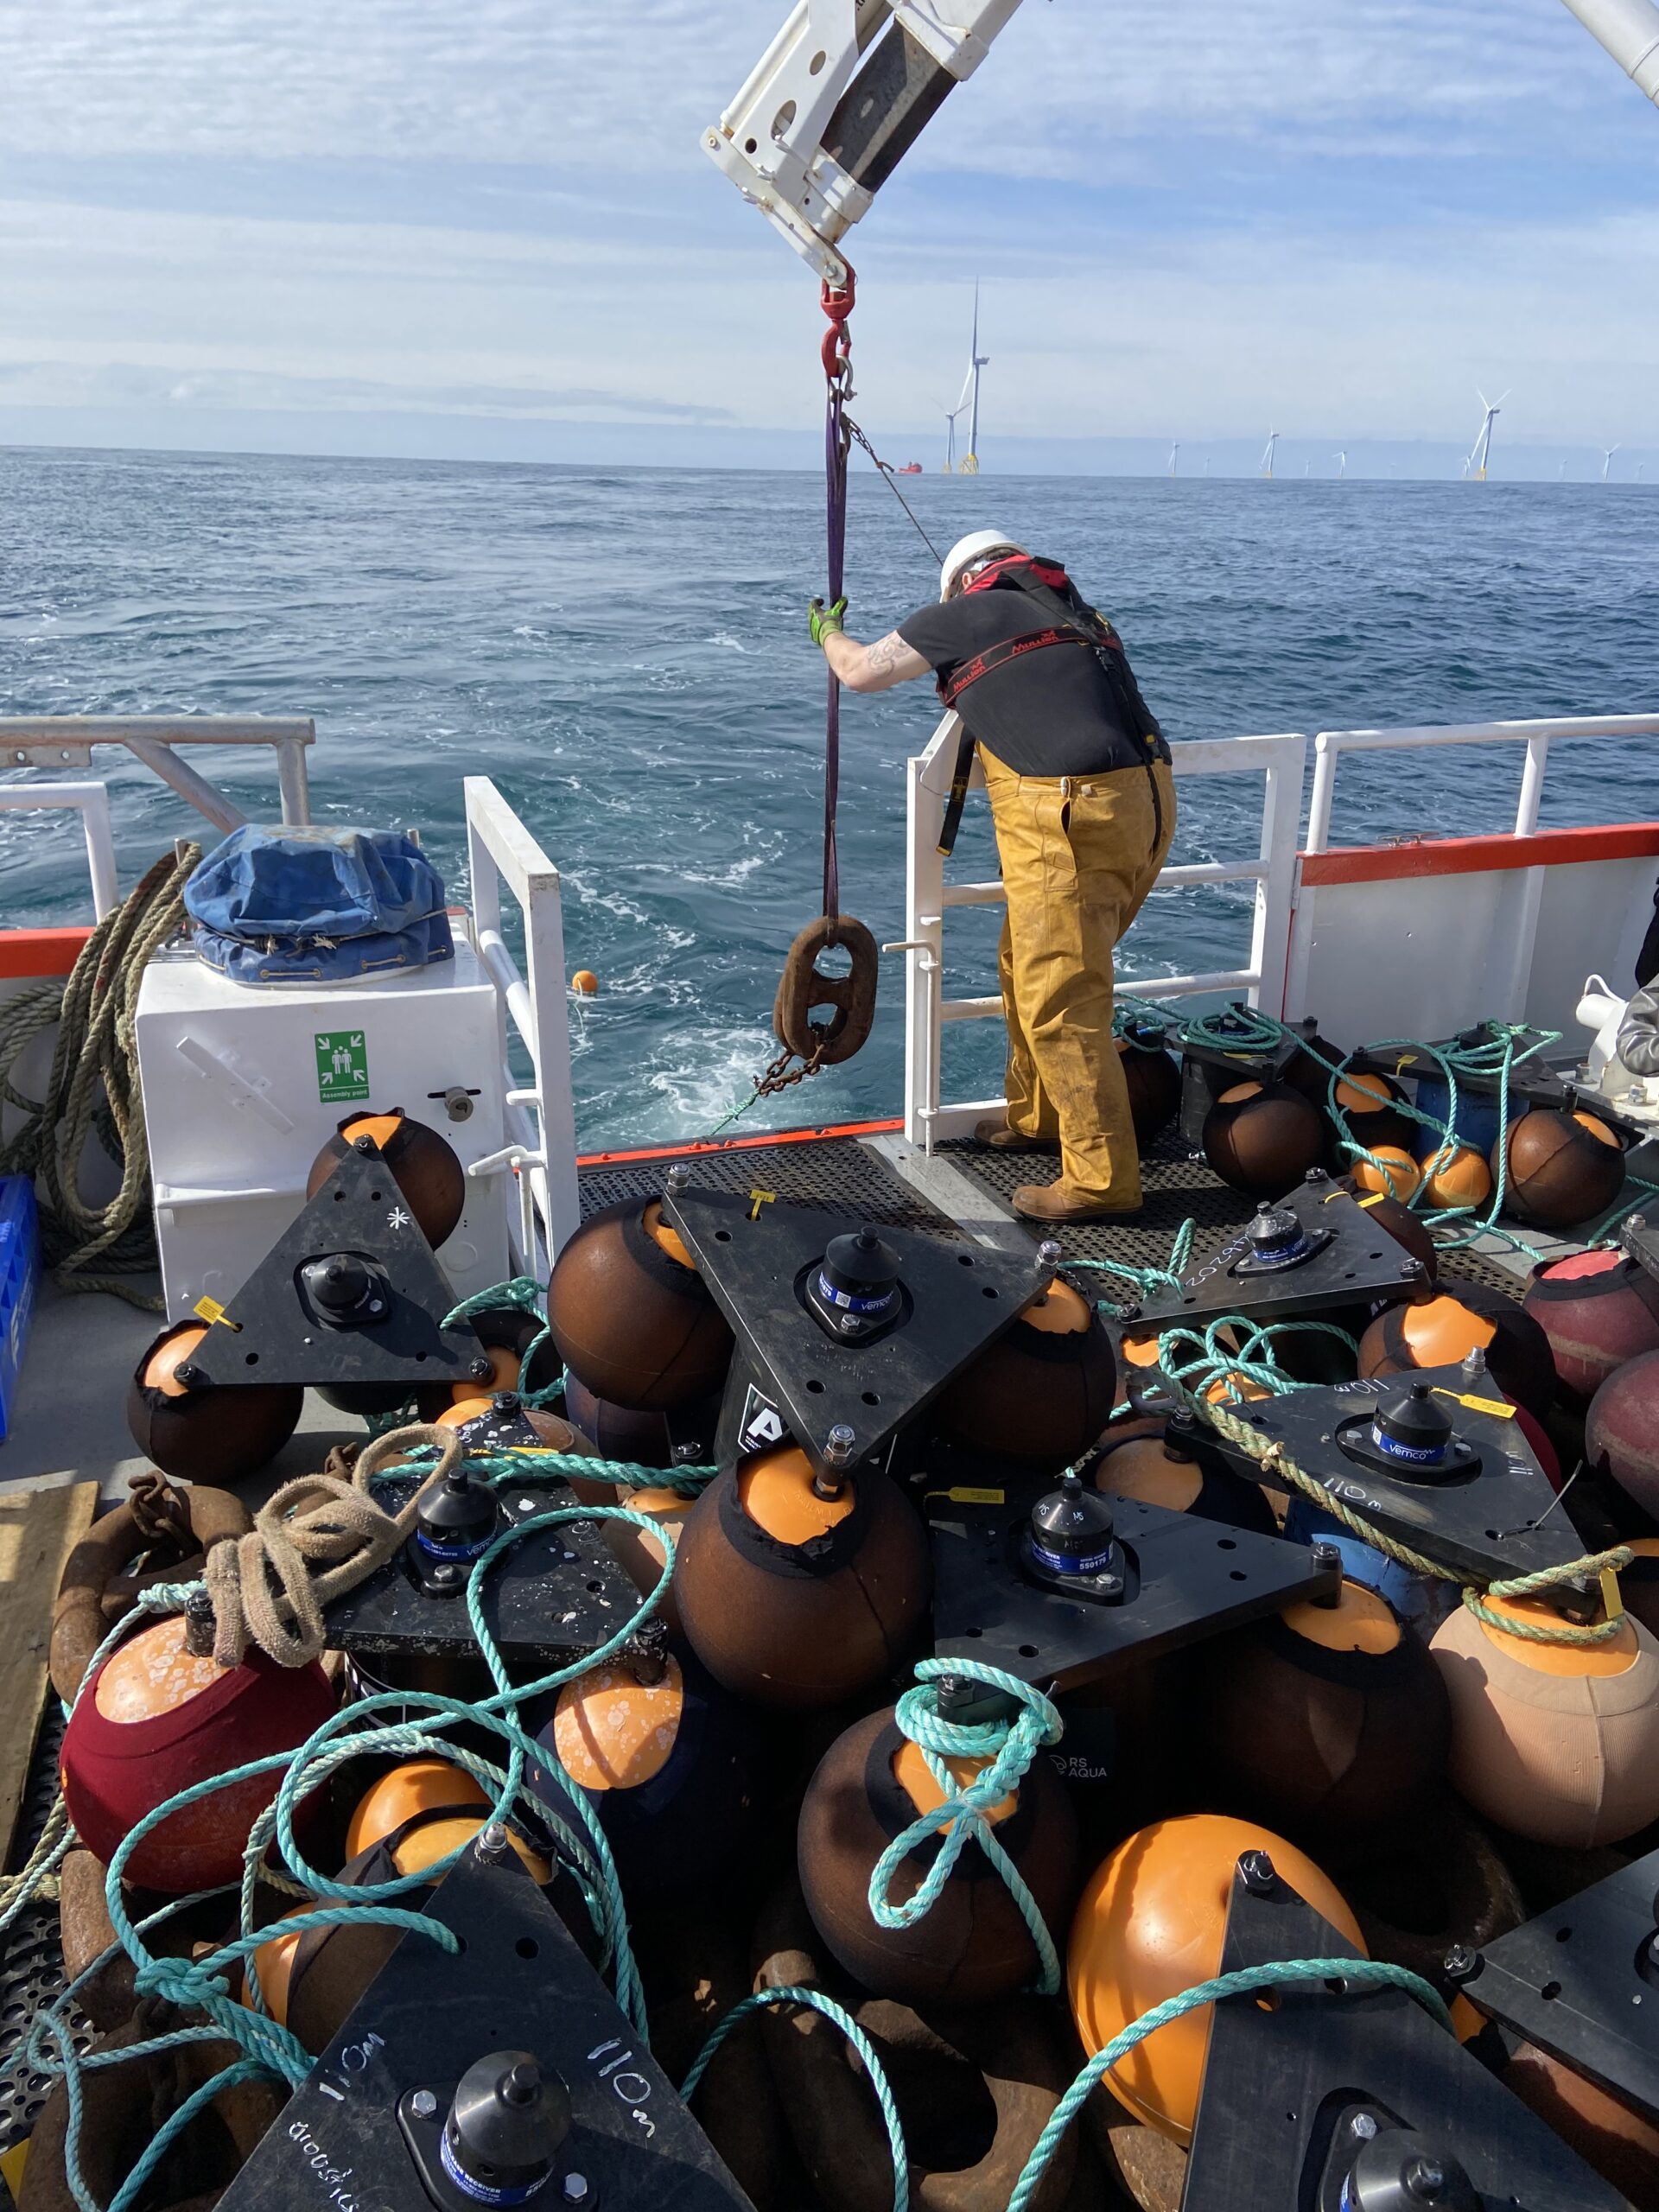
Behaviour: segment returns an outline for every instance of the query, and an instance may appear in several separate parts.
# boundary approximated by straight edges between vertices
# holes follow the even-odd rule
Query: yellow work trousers
[[[1177,822],[1173,778],[1168,766],[1128,767],[1088,779],[1029,778],[1012,772],[981,747],[1007,904],[998,962],[1009,1040],[1006,1090],[1008,1125],[1021,1135],[1058,1139],[1065,1188],[1078,1199],[1131,1210],[1141,1203],[1140,1167],[1124,1075],[1114,1037],[1114,950],[1150,892],[1167,851]]]

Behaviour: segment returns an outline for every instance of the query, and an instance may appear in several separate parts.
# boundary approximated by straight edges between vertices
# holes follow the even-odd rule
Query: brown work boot
[[[1017,1187],[1009,1199],[1015,1212],[1025,1218],[1043,1223],[1121,1222],[1134,1223],[1141,1219],[1143,1209],[1140,1205],[1126,1207],[1106,1201],[1086,1198],[1073,1192],[1062,1179],[1047,1185],[1031,1185]]]
[[[1013,1151],[1037,1151],[1052,1149],[1057,1139],[1028,1136],[1014,1130],[1008,1125],[1005,1117],[998,1116],[981,1122],[975,1126],[974,1137],[976,1142],[993,1148]]]

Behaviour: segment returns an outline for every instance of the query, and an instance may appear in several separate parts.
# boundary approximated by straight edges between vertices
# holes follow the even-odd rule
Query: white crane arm
[[[1659,105],[1659,10],[1651,0],[1567,0],[1565,3],[1646,95]]]
[[[1020,0],[800,0],[719,124],[704,131],[702,143],[713,159],[833,289],[843,289],[848,272],[837,243],[868,208],[873,197],[955,85],[972,73]]]

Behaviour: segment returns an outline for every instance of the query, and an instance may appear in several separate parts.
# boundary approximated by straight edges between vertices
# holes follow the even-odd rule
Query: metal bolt
[[[361,1154],[372,1155],[378,1154],[378,1147],[373,1138],[365,1133],[353,1141],[354,1149]]]
[[[1488,1367],[1484,1351],[1479,1345],[1473,1345],[1461,1363],[1461,1370],[1465,1379],[1471,1382],[1484,1382],[1488,1375]]]
[[[186,1362],[178,1364],[174,1370],[175,1379],[188,1390],[205,1380],[202,1370],[193,1363]]]
[[[1433,2160],[1421,2156],[1413,2159],[1406,2171],[1405,2180],[1408,2191],[1423,2201],[1432,2201],[1441,2196],[1446,2185],[1446,2177],[1444,2168]]]
[[[480,1832],[475,1843],[475,1857],[486,1863],[493,1863],[502,1859],[506,1850],[508,1842],[507,1831],[499,1821],[493,1821]]]
[[[430,2089],[420,2089],[414,2092],[410,2100],[410,2109],[413,2117],[428,2120],[435,2115],[437,2109],[437,2098]]]
[[[1638,1213],[1628,1216],[1624,1226],[1626,1236],[1637,1236],[1644,1232],[1648,1225],[1644,1216]]]
[[[1096,1586],[1103,1595],[1112,1596],[1121,1594],[1123,1587],[1122,1577],[1114,1573],[1107,1572],[1100,1573],[1096,1579]]]
[[[575,2171],[564,2175],[562,2185],[562,2199],[566,2205],[584,2206],[594,2202],[594,2194],[592,2185],[585,2176]]]
[[[1414,1256],[1408,1255],[1400,1262],[1400,1274],[1404,1279],[1414,1280],[1422,1277],[1426,1272],[1423,1263]]]
[[[673,1446],[671,1455],[674,1464],[682,1465],[696,1464],[700,1459],[702,1448],[699,1442],[686,1442]]]
[[[854,1428],[844,1423],[836,1423],[829,1430],[824,1446],[824,1457],[830,1465],[840,1467],[849,1465],[853,1458],[856,1440]]]
[[[861,1325],[861,1318],[850,1313],[845,1313],[838,1317],[837,1325],[842,1333],[851,1335],[856,1333]]]
[[[1272,1893],[1276,1879],[1276,1874],[1269,1856],[1264,1850],[1252,1849],[1242,1854],[1237,1862],[1238,1873],[1247,1890],[1258,1897]]]
[[[1044,1239],[1038,1244],[1037,1255],[1039,1264],[1054,1268],[1059,1265],[1063,1257],[1063,1247],[1058,1240]]]
[[[1462,1943],[1456,1943],[1449,1949],[1443,1961],[1443,1972],[1449,1980],[1460,1984],[1473,1979],[1480,1968],[1481,1958],[1478,1950]]]
[[[458,1582],[460,1573],[458,1567],[454,1563],[445,1562],[436,1565],[432,1571],[432,1580],[436,1584],[448,1586]]]
[[[1354,2114],[1351,2124],[1353,2135],[1362,2140],[1371,2140],[1378,2132],[1378,2125],[1374,2116],[1365,2111]]]
[[[682,1161],[671,1164],[667,1169],[665,1179],[668,1195],[677,1197],[686,1191],[690,1182],[691,1170],[690,1165]]]
[[[372,1314],[378,1314],[384,1311],[384,1300],[378,1299],[369,1300],[368,1312]]]
[[[522,1496],[514,1501],[515,1510],[521,1514],[531,1515],[536,1512],[538,1500],[528,1496]]]
[[[488,1359],[481,1355],[468,1363],[468,1373],[472,1379],[481,1382],[490,1378],[493,1370]]]
[[[1342,1566],[1342,1555],[1336,1543],[1326,1541],[1316,1541],[1310,1547],[1311,1561],[1314,1567],[1323,1572],[1336,1571],[1339,1573]],[[1337,1609],[1341,1602],[1341,1587],[1339,1583],[1336,1590],[1313,1601],[1327,1609]]]

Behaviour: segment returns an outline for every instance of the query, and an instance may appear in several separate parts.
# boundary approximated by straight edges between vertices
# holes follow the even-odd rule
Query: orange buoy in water
[[[553,1268],[546,1301],[552,1335],[565,1364],[598,1396],[638,1412],[664,1412],[708,1396],[721,1385],[730,1358],[733,1335],[677,1234],[663,1217],[660,1201],[621,1200],[588,1218],[563,1247]]]
[[[226,1669],[188,1649],[184,1618],[175,1615],[141,1630],[115,1649],[84,1689],[67,1726],[60,1757],[65,1801],[79,1840],[105,1864],[144,1818],[175,1795],[247,1762],[296,1749],[334,1712],[334,1691],[320,1665],[283,1669],[255,1649],[239,1666]],[[274,1770],[237,1782],[168,1815],[136,1847],[123,1869],[124,1878],[141,1886],[175,1895],[213,1887],[238,1879],[252,1822],[276,1796],[282,1773]]]
[[[1370,1323],[1359,1341],[1359,1376],[1375,1380],[1417,1369],[1456,1364],[1479,1349],[1499,1390],[1542,1419],[1554,1396],[1554,1372],[1548,1338],[1537,1322],[1503,1293],[1461,1281],[1452,1289],[1386,1310]]]
[[[1616,1251],[1589,1250],[1536,1266],[1522,1306],[1548,1338],[1558,1380],[1576,1402],[1586,1403],[1615,1370],[1642,1354],[1659,1350],[1659,1283],[1639,1262]]]
[[[1640,1354],[1617,1368],[1598,1388],[1586,1419],[1586,1452],[1590,1464],[1617,1484],[1624,1495],[1652,1520],[1659,1520],[1659,1350]]]
[[[1256,1822],[1202,1813],[1154,1823],[1122,1843],[1087,1881],[1071,1928],[1066,1961],[1067,1987],[1074,2019],[1086,2053],[1095,2055],[1142,2012],[1219,1973],[1228,1909],[1237,1859],[1247,1851],[1266,1851],[1277,1874],[1364,1955],[1360,1929],[1343,1897],[1320,1869],[1300,1850]],[[1190,2142],[1209,2040],[1211,2007],[1184,2014],[1147,2037],[1103,2077],[1114,2095],[1135,2117],[1184,2146]]]
[[[1351,1179],[1360,1193],[1385,1195],[1405,1207],[1417,1192],[1421,1175],[1417,1163],[1405,1148],[1389,1144],[1373,1147],[1373,1157],[1356,1159],[1351,1171]]]
[[[1334,1851],[1357,1855],[1412,1820],[1444,1770],[1450,1737],[1450,1712],[1443,1685],[1424,1645],[1374,1589],[1344,1580],[1334,1606],[1304,1601],[1233,1635],[1208,1670],[1197,1747],[1211,1794]]]
[[[1424,1162],[1425,1201],[1433,1211],[1476,1210],[1484,1207],[1493,1192],[1492,1175],[1484,1155],[1471,1147],[1454,1145],[1440,1147]]]
[[[572,991],[583,996],[596,995],[599,987],[597,976],[590,970],[582,969],[575,971],[570,979]]]
[[[1202,1148],[1213,1172],[1228,1185],[1260,1198],[1277,1198],[1293,1189],[1320,1161],[1325,1141],[1325,1123],[1302,1093],[1283,1083],[1262,1084],[1252,1081],[1236,1084],[1221,1094],[1204,1120]]]
[[[467,1193],[465,1173],[454,1151],[436,1130],[397,1109],[384,1114],[364,1112],[346,1117],[317,1154],[307,1176],[306,1198],[314,1198],[343,1160],[353,1151],[381,1157],[428,1243],[440,1247],[455,1230],[464,1211]]]
[[[1625,1160],[1617,1135],[1606,1123],[1589,1113],[1535,1108],[1510,1125],[1508,1138],[1504,1209],[1533,1226],[1560,1231],[1599,1217],[1612,1205],[1624,1185]],[[1496,1147],[1490,1165],[1496,1179],[1499,1161]]]
[[[1659,1817],[1659,1641],[1627,1614],[1611,1639],[1592,1646],[1537,1643],[1484,1622],[1461,1605],[1437,1630],[1430,1647],[1450,1694],[1452,1727],[1449,1773],[1454,1787],[1482,1816],[1533,1840],[1581,1851],[1618,1841]],[[1537,1599],[1487,1599],[1491,1610],[1524,1624],[1560,1625],[1560,1617]]]
[[[920,1750],[899,1731],[893,1707],[885,1707],[849,1729],[824,1754],[803,1800],[798,1832],[798,1866],[807,1907],[824,1942],[847,1972],[876,1995],[909,2005],[988,2003],[1010,1996],[1038,1977],[1040,1964],[1031,1934],[1007,1885],[976,1841],[968,1841],[933,1908],[910,1927],[889,1929],[877,1923],[869,1908],[870,1877],[887,1847],[921,1814],[940,1806],[945,1797]],[[1076,1893],[1077,1837],[1071,1802],[1049,1761],[1039,1754],[1020,1782],[988,1815],[995,1838],[1019,1868],[1058,1946]],[[912,1897],[937,1857],[937,1845],[928,1841],[901,1862],[888,1892],[895,1906]],[[972,1782],[988,1761],[947,1759],[946,1764],[961,1787]]]
[[[139,1450],[170,1478],[213,1484],[233,1482],[266,1465],[291,1438],[303,1409],[304,1390],[298,1385],[258,1384],[227,1388],[206,1382],[193,1365],[194,1357],[208,1335],[207,1325],[193,1320],[171,1325],[152,1342],[137,1364],[128,1389],[125,1410],[130,1431]]]
[[[1078,1459],[1100,1436],[1113,1408],[1116,1376],[1111,1342],[1090,1301],[1068,1282],[1058,1277],[940,1394],[933,1417],[939,1436],[964,1448],[1009,1457],[1044,1471],[1062,1469]]]
[[[1406,1093],[1402,1084],[1378,1071],[1350,1070],[1337,1079],[1334,1102],[1345,1120],[1351,1140],[1374,1153],[1384,1147],[1410,1153],[1421,1126],[1402,1109]]]
[[[677,1554],[676,1588],[684,1633],[709,1672],[734,1694],[760,1705],[797,1711],[830,1707],[880,1681],[901,1661],[926,1609],[931,1580],[927,1541],[915,1513],[886,1477],[874,1471],[842,1480],[837,1496],[823,1496],[804,1452],[789,1445],[753,1457],[709,1484],[684,1523]]]

